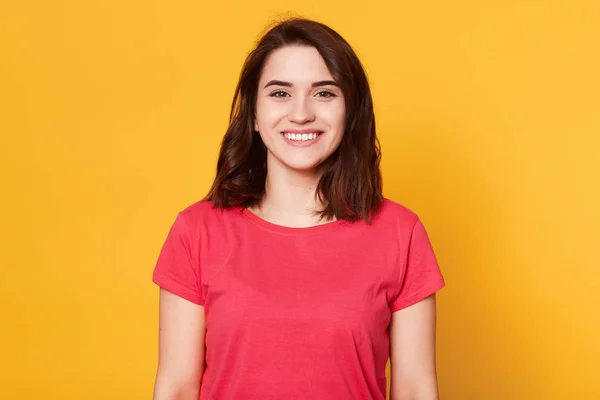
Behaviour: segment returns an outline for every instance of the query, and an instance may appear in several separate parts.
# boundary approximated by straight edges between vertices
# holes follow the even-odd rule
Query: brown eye
[[[289,96],[288,93],[285,92],[280,90],[278,90],[273,92],[269,95],[272,97],[287,97]]]
[[[335,94],[329,91],[324,90],[317,93],[317,96],[320,97],[330,98],[331,97],[338,97]]]

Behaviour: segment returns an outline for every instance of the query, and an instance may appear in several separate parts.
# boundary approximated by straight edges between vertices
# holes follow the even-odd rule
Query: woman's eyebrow
[[[277,80],[270,80],[265,86],[265,88],[271,86],[276,86],[293,87],[293,84],[290,82],[283,81]]]
[[[335,81],[331,80],[325,80],[321,81],[313,82],[312,87],[327,86],[334,86],[339,87],[339,86]]]
[[[263,87],[276,86],[293,87],[293,83],[284,81],[276,80],[271,80]],[[311,87],[328,86],[334,86],[339,87],[339,86],[335,81],[331,80],[323,80],[321,81],[317,81],[312,83]]]

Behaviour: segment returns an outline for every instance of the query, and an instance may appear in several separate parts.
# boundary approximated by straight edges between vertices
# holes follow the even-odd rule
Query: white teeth
[[[319,134],[320,133],[301,133],[303,134],[297,133],[291,133],[287,132],[283,135],[287,138],[291,140],[298,141],[303,141],[312,140],[316,139]]]

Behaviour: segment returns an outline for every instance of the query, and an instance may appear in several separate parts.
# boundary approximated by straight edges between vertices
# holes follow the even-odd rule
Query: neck
[[[292,227],[306,227],[313,226],[330,221],[321,220],[315,215],[315,211],[320,211],[324,205],[316,199],[316,188],[320,178],[320,173],[314,170],[308,171],[296,171],[282,165],[277,161],[268,156],[267,165],[267,175],[265,189],[265,194],[260,204],[256,207],[251,207],[251,211],[260,217],[270,222],[280,225]]]

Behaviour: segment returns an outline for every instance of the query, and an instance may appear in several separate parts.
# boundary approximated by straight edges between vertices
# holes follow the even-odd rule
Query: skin
[[[345,111],[344,95],[333,79],[324,61],[315,48],[303,46],[288,46],[275,51],[267,58],[258,87],[255,129],[267,147],[268,174],[266,184],[266,193],[261,204],[248,210],[269,222],[290,227],[307,227],[330,222],[319,220],[312,212],[322,207],[315,198],[315,189],[320,177],[319,165],[335,151],[343,138]],[[154,400],[198,400],[202,375],[204,371],[204,340],[206,326],[204,308],[161,289],[160,297],[159,362],[154,391]],[[435,294],[419,303],[393,313],[390,329],[391,350],[391,400],[438,400],[435,366]],[[311,145],[300,147],[294,146],[284,137],[283,132],[300,129],[322,132],[320,137]]]
[[[204,370],[204,348],[206,324],[205,320],[204,307],[192,303],[161,288],[159,302],[159,359],[154,388],[153,400],[198,400],[200,391],[201,381]]]
[[[390,400],[439,400],[435,359],[436,313],[436,298],[434,294],[413,305],[392,313],[390,329],[390,363],[391,369]]]
[[[266,194],[261,204],[249,210],[267,221],[291,227],[306,227],[328,222],[317,220],[313,214],[314,210],[320,209],[322,205],[315,200],[315,189],[320,177],[319,165],[335,151],[343,138],[345,117],[345,104],[343,92],[335,83],[323,59],[315,48],[303,46],[292,46],[279,49],[271,54],[266,62],[259,82],[255,126],[267,148],[267,169]],[[281,132],[304,129],[323,132],[313,145],[299,148],[290,145]]]

